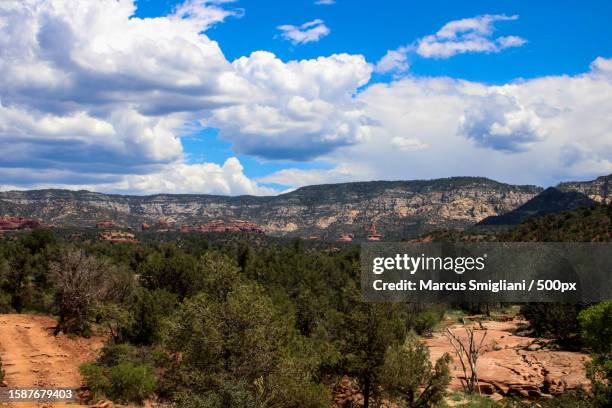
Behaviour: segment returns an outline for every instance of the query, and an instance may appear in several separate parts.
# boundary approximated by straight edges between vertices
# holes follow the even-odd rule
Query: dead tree
[[[487,334],[486,329],[479,343],[474,339],[475,330],[471,327],[464,326],[467,336],[465,343],[458,335],[453,333],[447,328],[444,334],[449,340],[455,351],[455,353],[458,357],[464,374],[462,381],[462,385],[465,391],[471,393],[475,392],[477,389],[480,394],[478,383],[477,361]]]
[[[56,289],[56,299],[58,306],[59,321],[55,331],[56,335],[61,331],[81,334],[88,326],[88,321],[94,304],[104,295],[108,288],[105,284],[104,277],[111,268],[107,261],[87,255],[81,250],[67,250],[60,256],[60,261],[51,263],[50,268],[50,274]]]

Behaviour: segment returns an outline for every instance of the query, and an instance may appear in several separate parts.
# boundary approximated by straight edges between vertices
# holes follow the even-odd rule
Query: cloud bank
[[[358,87],[369,82],[371,67],[362,56],[336,55],[309,60],[282,62],[269,52],[257,52],[232,62],[227,60],[216,42],[209,39],[204,32],[207,28],[241,13],[225,8],[231,1],[186,1],[167,16],[143,19],[134,17],[135,5],[131,0],[107,0],[88,2],[27,0],[23,2],[0,2],[0,133],[0,176],[8,176],[35,168],[47,174],[39,180],[45,185],[78,184],[81,179],[102,187],[146,191],[158,188],[170,191],[190,191],[199,185],[201,192],[250,193],[259,194],[271,191],[254,183],[232,182],[244,171],[233,158],[230,163],[237,172],[217,171],[214,163],[186,164],[181,137],[198,128],[217,125],[223,138],[233,142],[236,151],[261,157],[306,160],[344,145],[353,144],[367,136],[368,121],[352,97]],[[224,176],[229,189],[207,180]],[[23,179],[24,186],[42,185],[32,178]],[[169,169],[177,169],[177,177],[171,178]],[[161,178],[157,184],[151,178]]]
[[[565,179],[587,178],[612,172],[612,59],[598,57],[582,75],[549,76],[495,86],[443,77],[403,76],[389,83],[371,83],[372,72],[389,73],[407,72],[412,58],[446,58],[464,52],[496,52],[525,43],[516,36],[495,36],[495,23],[515,20],[517,16],[489,15],[449,22],[434,34],[392,51],[374,66],[361,55],[337,54],[310,59],[283,61],[268,51],[256,51],[230,62],[218,44],[206,35],[206,29],[242,14],[229,0],[187,1],[166,16],[143,19],[134,17],[135,4],[132,0],[75,2],[70,0],[0,1],[0,130],[0,188],[70,187],[113,192],[147,193],[166,192],[233,194],[274,194],[264,183],[277,183],[292,188],[306,184],[361,180],[430,178],[457,175],[482,175],[508,182],[550,184]],[[248,178],[238,158],[230,157],[223,163],[192,163],[187,160],[181,139],[208,127],[219,129],[219,137],[231,143],[234,152],[267,160],[318,162],[317,170],[288,168],[255,180]],[[320,26],[322,22],[297,28],[301,33]]]
[[[459,175],[483,176],[514,183],[553,185],[563,180],[586,179],[612,173],[612,117],[608,114],[612,108],[612,59],[597,58],[586,73],[573,76],[550,76],[496,86],[447,78],[406,77],[387,84],[373,84],[357,97],[364,106],[364,113],[378,125],[373,127],[371,137],[362,143],[339,149],[324,158],[335,166],[326,170],[311,170],[287,169],[265,177],[265,181],[300,186],[305,179],[309,183],[386,179],[426,179]]]

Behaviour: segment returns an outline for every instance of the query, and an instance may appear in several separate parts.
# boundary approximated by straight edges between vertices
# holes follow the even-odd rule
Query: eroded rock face
[[[181,229],[182,232],[215,232],[219,233],[232,232],[241,232],[262,234],[266,232],[258,225],[249,221],[239,220],[233,220],[226,222],[221,220],[217,220],[208,223],[192,226],[183,226]]]
[[[596,202],[608,204],[612,203],[612,175],[600,177],[592,181],[578,182],[569,182],[561,183],[556,187],[562,191],[574,191],[584,194]]]
[[[42,227],[43,225],[40,221],[30,218],[22,217],[0,216],[0,231],[6,231],[23,230],[34,229]]]
[[[100,219],[110,219],[118,224],[138,228],[144,223],[151,224],[160,219],[169,219],[180,225],[194,225],[208,223],[214,220],[247,220],[261,226],[268,234],[298,236],[316,235],[334,237],[342,233],[353,234],[358,239],[366,239],[369,227],[375,223],[378,231],[390,239],[419,234],[435,228],[450,228],[471,225],[491,215],[497,215],[520,206],[541,191],[540,187],[508,185],[483,178],[462,177],[425,181],[371,182],[326,185],[305,187],[289,193],[270,197],[232,197],[201,195],[118,196],[80,191],[52,190],[0,193],[0,213],[35,216],[60,226],[92,226]]]
[[[487,322],[482,324],[486,330],[477,329],[475,336],[478,342],[487,333],[483,345],[483,353],[479,358],[477,364],[480,390],[484,394],[491,395],[498,394],[502,396],[517,395],[524,398],[537,398],[546,395],[557,395],[569,390],[581,387],[588,387],[590,383],[585,374],[584,363],[588,361],[589,356],[578,352],[555,351],[547,349],[547,340],[518,336],[514,334],[520,321],[513,320],[506,322]],[[462,390],[461,380],[464,376],[461,366],[448,339],[441,333],[436,333],[426,341],[430,349],[432,361],[447,352],[453,356],[451,367],[453,373],[452,390]],[[455,324],[450,330],[466,342],[467,336],[463,327]]]

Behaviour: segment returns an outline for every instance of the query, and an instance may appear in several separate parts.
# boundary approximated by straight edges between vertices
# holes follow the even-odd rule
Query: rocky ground
[[[517,330],[526,323],[519,320],[511,320],[504,322],[491,321],[472,325],[476,331],[475,338],[478,342],[486,334],[481,355],[478,360],[477,367],[481,392],[495,399],[500,399],[506,396],[514,395],[525,398],[537,398],[560,394],[568,390],[590,386],[585,374],[584,364],[588,359],[587,355],[582,353],[555,350],[547,340],[517,335]],[[447,351],[453,358],[451,365],[453,377],[450,388],[458,391],[462,389],[461,381],[464,376],[461,366],[448,339],[443,332],[435,332],[426,342],[430,349],[432,361],[438,358]],[[467,336],[463,325],[455,324],[449,327],[452,333],[467,341]]]
[[[481,355],[478,361],[479,383],[482,393],[496,400],[513,394],[524,398],[537,398],[560,394],[568,390],[590,385],[584,373],[584,363],[589,359],[585,353],[558,351],[546,340],[518,335],[517,331],[526,323],[517,319],[503,322],[491,321],[472,325],[476,331],[475,336],[478,342],[486,333]],[[79,388],[83,384],[78,369],[81,363],[95,359],[104,339],[97,337],[86,339],[70,339],[63,335],[53,336],[51,330],[55,325],[55,320],[44,316],[10,314],[0,316],[0,353],[6,374],[5,385],[11,387],[64,387]],[[358,405],[363,402],[363,397],[354,381],[344,378],[334,389],[334,407],[340,407],[350,403]],[[441,330],[425,340],[430,349],[432,361],[447,352],[453,355],[454,351],[448,339]],[[451,390],[461,391],[463,374],[457,357],[451,364],[453,379],[450,386]],[[5,404],[0,405],[23,408],[38,407],[78,407],[84,405],[55,403],[51,404],[19,403],[11,405]],[[448,323],[449,330],[465,341],[466,337],[463,325]],[[111,406],[109,402],[99,406]],[[384,407],[394,407],[387,403]]]
[[[513,318],[504,322],[492,321],[467,324],[475,329],[475,338],[478,343],[486,333],[477,365],[479,376],[479,386],[482,394],[495,400],[500,400],[506,397],[514,396],[525,399],[537,399],[560,394],[571,389],[590,386],[585,374],[584,363],[590,358],[584,353],[555,350],[551,342],[547,340],[517,334],[527,323]],[[424,339],[430,350],[432,362],[448,352],[453,358],[451,365],[453,379],[450,385],[450,391],[463,391],[462,380],[464,375],[460,364],[448,339],[444,334],[443,329]],[[334,408],[357,406],[363,406],[363,396],[356,382],[345,377],[334,387],[333,398]],[[457,324],[447,321],[446,326],[466,344],[467,336],[463,324]],[[382,408],[395,408],[394,404],[384,401]],[[453,406],[457,403],[449,400],[449,405]]]

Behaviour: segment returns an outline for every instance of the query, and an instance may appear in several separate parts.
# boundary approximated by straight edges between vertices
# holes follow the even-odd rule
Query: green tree
[[[555,338],[561,345],[574,347],[580,343],[580,329],[578,321],[578,314],[583,306],[573,304],[551,303],[529,303],[521,306],[521,313],[529,322],[536,335],[541,336]]]
[[[364,396],[364,407],[368,408],[370,403],[370,397],[376,397],[379,393],[381,368],[385,361],[386,350],[392,345],[404,340],[405,332],[405,323],[401,318],[401,309],[399,304],[376,304],[357,301],[346,317],[344,329],[346,337],[341,340],[348,373],[358,378],[362,387]]]
[[[580,325],[582,337],[587,346],[591,347],[595,353],[612,353],[612,301],[605,301],[581,311],[578,317]]]
[[[598,407],[607,407],[612,406],[612,301],[605,301],[581,311],[579,318],[582,336],[586,343],[593,351],[592,361],[587,364],[587,374],[592,383],[593,404]]]
[[[150,254],[140,266],[138,270],[144,286],[150,289],[165,289],[173,293],[177,294],[180,300],[198,293],[203,287],[202,280],[202,276],[198,267],[197,259],[193,256],[186,253],[174,244],[162,244],[158,250]]]
[[[392,398],[399,400],[405,407],[416,408],[436,407],[443,400],[447,387],[451,379],[448,365],[452,358],[447,354],[438,359],[434,367],[431,362],[428,347],[414,336],[409,336],[405,345],[393,345],[387,350],[380,377],[385,394]]]
[[[181,356],[170,371],[165,384],[165,391],[182,406],[306,407],[325,407],[325,398],[319,393],[306,391],[318,387],[311,381],[313,364],[306,356],[310,354],[293,329],[291,317],[280,314],[262,288],[256,284],[235,282],[234,288],[224,297],[213,298],[206,293],[200,293],[182,305],[170,327],[167,339],[169,349]],[[299,387],[303,387],[302,393],[293,392]],[[301,345],[299,354],[294,350]]]
[[[96,398],[104,396],[121,403],[133,403],[142,404],[144,400],[152,394],[155,389],[156,383],[152,368],[145,364],[137,364],[127,361],[123,361],[109,367],[98,364],[85,364],[80,367],[80,371],[84,378],[87,386],[92,392]]]
[[[130,310],[131,315],[133,320],[130,327],[125,330],[130,341],[136,344],[147,345],[151,345],[161,340],[163,319],[167,318],[172,312],[177,304],[177,296],[164,289],[149,290],[145,288],[141,288],[138,293],[137,300]]]

